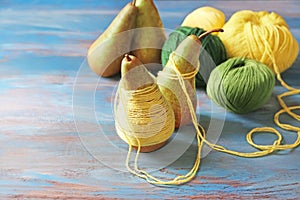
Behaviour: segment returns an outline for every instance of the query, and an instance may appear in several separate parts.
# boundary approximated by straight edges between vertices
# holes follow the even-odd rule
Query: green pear
[[[147,64],[152,63],[156,65],[146,65],[149,70],[155,70],[159,67],[161,70],[161,66],[157,64],[161,64],[161,50],[164,43],[166,39],[166,35],[163,28],[163,24],[157,9],[153,1],[154,0],[136,0],[132,3],[138,8],[136,19],[136,25],[135,36],[132,42],[132,50],[133,48],[132,54],[137,57],[142,63]],[[153,47],[151,48],[145,48],[147,47]]]
[[[99,75],[104,77],[108,77],[116,74],[120,72],[121,64],[122,59],[124,54],[130,52],[131,43],[133,35],[133,31],[127,31],[136,27],[136,17],[138,9],[132,3],[128,3],[119,13],[114,19],[105,31],[93,42],[88,51],[87,59],[90,67],[95,73]]]

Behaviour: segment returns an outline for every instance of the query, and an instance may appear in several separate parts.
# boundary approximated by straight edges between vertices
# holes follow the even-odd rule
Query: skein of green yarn
[[[250,112],[255,110],[259,108],[265,104],[269,99],[273,91],[275,83],[275,77],[273,72],[264,64],[251,59],[234,57],[234,58],[229,59],[215,68],[212,72],[209,79],[207,86],[207,93],[210,98],[217,104],[233,112],[242,114]]]
[[[202,41],[202,50],[199,58],[200,62],[200,69],[196,77],[196,87],[205,87],[211,72],[216,66],[223,62],[227,59],[226,50],[222,42],[217,35],[207,35]],[[161,57],[163,67],[165,66],[169,58],[169,56],[186,37],[193,34],[199,36],[207,30],[199,28],[193,28],[185,26],[181,26],[171,33],[168,38],[163,45]]]

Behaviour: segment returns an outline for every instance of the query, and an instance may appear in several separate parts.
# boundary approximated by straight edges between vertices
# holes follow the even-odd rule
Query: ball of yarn
[[[222,28],[225,23],[225,15],[222,11],[212,7],[206,6],[204,6],[196,9],[187,15],[183,21],[181,25],[181,26],[185,26],[202,28],[206,30],[209,30],[217,28]]]
[[[210,98],[217,104],[233,112],[238,113],[247,113],[255,110],[259,108],[265,104],[269,99],[272,93],[275,83],[275,77],[272,71],[265,65],[252,59],[242,58],[231,58],[226,61],[213,70],[209,79],[207,86],[207,93]]]
[[[202,87],[206,86],[209,76],[212,70],[218,65],[223,62],[227,59],[226,50],[222,42],[217,35],[208,35],[201,41],[202,45],[202,49],[199,57],[200,65],[200,69],[196,77],[196,87]],[[168,61],[170,55],[184,39],[190,35],[195,34],[193,35],[199,36],[206,31],[200,28],[194,28],[183,26],[178,28],[170,34],[168,38],[165,42],[162,49],[162,57],[161,57],[163,68]]]
[[[280,73],[284,71],[290,67],[297,57],[299,49],[298,43],[291,33],[287,24],[281,16],[273,12],[270,13],[265,11],[255,12],[247,10],[243,10],[235,13],[232,16],[224,26],[224,32],[219,34],[219,36],[226,48],[228,57],[245,57],[257,60],[267,65],[273,72]]]

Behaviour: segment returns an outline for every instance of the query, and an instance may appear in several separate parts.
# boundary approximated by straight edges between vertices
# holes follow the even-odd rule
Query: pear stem
[[[223,32],[225,31],[221,28],[216,28],[218,29],[213,29],[205,32],[201,34],[198,38],[200,41],[202,39],[211,33],[216,32]]]
[[[132,3],[133,6],[135,6],[136,2],[136,0],[133,0]]]
[[[124,54],[126,55],[124,56],[129,63],[131,60],[132,60],[128,54]]]

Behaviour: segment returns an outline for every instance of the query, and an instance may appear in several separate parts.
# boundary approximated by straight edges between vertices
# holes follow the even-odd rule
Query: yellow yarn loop
[[[133,174],[139,177],[144,179],[148,182],[152,184],[159,185],[178,185],[186,183],[192,180],[195,176],[198,170],[200,163],[201,151],[203,143],[200,138],[198,134],[197,135],[197,139],[198,147],[196,160],[193,167],[192,168],[187,174],[178,176],[171,180],[162,180],[153,176],[147,172],[138,168],[138,159],[140,151],[140,144],[139,142],[138,148],[135,159],[134,165],[134,169],[132,169],[129,165],[130,157],[132,150],[132,145],[129,145],[129,148],[126,160],[126,166],[128,170],[129,171]],[[204,130],[201,126],[201,131],[202,129],[204,134]]]

